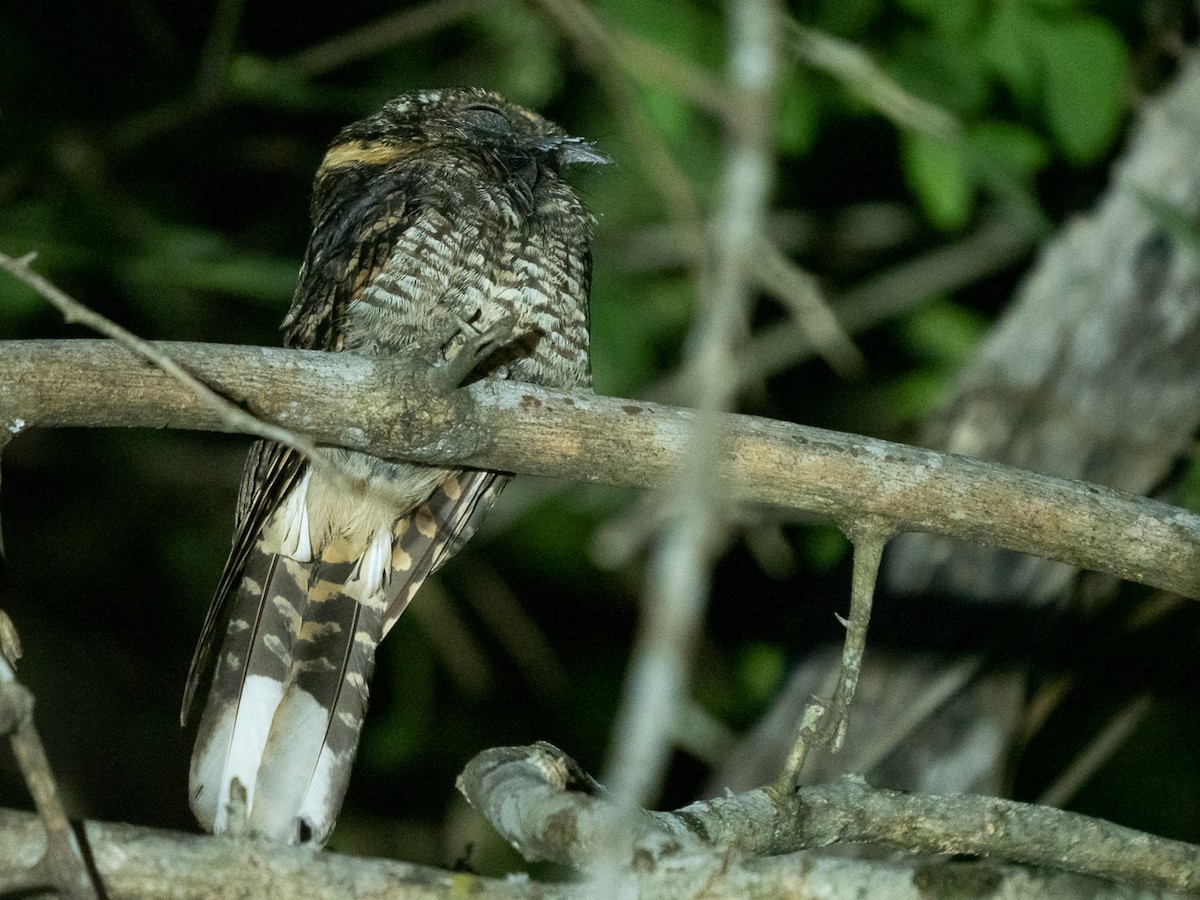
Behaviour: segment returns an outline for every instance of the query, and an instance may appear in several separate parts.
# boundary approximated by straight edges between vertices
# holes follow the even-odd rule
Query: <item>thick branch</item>
[[[309,849],[222,838],[168,832],[125,825],[88,822],[85,833],[110,900],[155,900],[159,898],[229,900],[269,897],[273,900],[318,900],[353,897],[363,900],[430,900],[460,896],[481,896],[527,900],[573,897],[579,894],[559,886],[485,878],[406,863],[313,852]],[[39,858],[45,844],[45,832],[39,820],[30,814],[0,809],[0,894],[6,894],[30,860]]]
[[[303,351],[171,343],[161,345],[195,374],[258,415],[326,443],[432,464],[448,463],[622,485],[661,487],[678,468],[691,433],[691,413],[672,407],[488,381],[444,397],[418,372],[396,361]],[[1200,516],[1160,503],[1095,486],[888,442],[747,416],[729,416],[724,463],[736,499],[806,510],[847,524],[866,518],[894,524],[897,531],[929,531],[1038,555],[1200,598]],[[27,426],[136,426],[223,430],[228,428],[188,390],[114,344],[101,341],[0,342],[0,426],[16,431]]]
[[[550,860],[589,870],[614,862],[643,864],[683,853],[696,854],[698,844],[751,855],[774,855],[837,844],[871,842],[915,852],[983,855],[1169,890],[1200,891],[1200,847],[1153,836],[1079,814],[971,794],[940,797],[874,789],[858,776],[848,776],[832,784],[803,787],[791,793],[766,788],[695,803],[673,813],[651,813],[613,800],[557,748],[541,743],[526,747],[495,748],[481,753],[467,765],[458,783],[465,796],[511,843],[531,860]]]
[[[640,896],[671,900],[751,900],[786,897],[798,900],[918,900],[932,896],[985,895],[996,900],[1036,897],[1078,898],[1082,900],[1151,900],[1169,895],[1131,892],[1128,888],[1056,873],[1043,873],[987,863],[869,861],[808,855],[762,859],[740,859],[714,853],[646,862],[622,876],[614,892],[604,893],[587,884],[542,884],[522,877],[490,878],[391,861],[359,858],[277,845],[271,846],[89,821],[87,835],[111,900],[230,900],[269,897],[273,900],[341,898],[412,900],[475,896],[511,900],[590,900],[604,896]],[[0,809],[0,893],[44,847],[44,831],[34,815]]]

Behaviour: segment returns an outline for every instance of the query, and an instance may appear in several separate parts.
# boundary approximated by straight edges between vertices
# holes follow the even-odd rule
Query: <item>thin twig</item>
[[[796,743],[776,784],[777,790],[789,790],[800,784],[799,778],[809,750],[817,746],[834,753],[842,748],[848,724],[850,711],[861,671],[875,588],[884,547],[894,530],[886,525],[860,523],[850,529],[854,546],[854,556],[849,619],[838,619],[847,629],[837,682],[830,700],[819,699],[806,707]]]
[[[16,680],[15,663],[22,653],[15,629],[8,615],[0,610],[0,735],[8,734],[20,770],[46,831],[45,851],[39,865],[65,895],[76,900],[99,900],[101,889],[94,881],[76,836],[62,804],[54,775],[33,719],[34,697]]]
[[[851,534],[854,546],[850,615],[843,623],[847,629],[838,681],[829,705],[830,714],[822,724],[828,729],[822,736],[822,742],[832,753],[840,750],[844,740],[850,709],[860,676],[877,577],[884,547],[892,532],[891,527],[865,527],[856,525]]]
[[[943,109],[908,92],[883,71],[866,52],[856,45],[820,31],[804,27],[789,18],[786,29],[792,52],[810,66],[826,72],[839,80],[900,127],[909,128],[942,138],[954,138],[962,132],[958,121]]]
[[[572,43],[581,62],[592,72],[621,124],[621,131],[632,144],[639,167],[664,206],[667,214],[680,228],[684,255],[694,272],[699,272],[704,262],[706,243],[703,231],[701,205],[694,186],[676,162],[664,141],[647,122],[636,94],[628,80],[619,71],[619,56],[612,35],[591,9],[579,0],[532,0],[542,12]]]
[[[736,95],[719,76],[686,60],[658,45],[617,27],[610,26],[612,58],[630,74],[648,84],[665,87],[674,91],[697,107],[718,116],[727,124],[742,115]]]
[[[304,455],[315,468],[334,479],[344,480],[352,478],[333,462],[331,457],[320,453],[316,445],[304,436],[256,417],[225,398],[184,369],[173,359],[153,343],[143,340],[109,319],[85,306],[29,268],[37,254],[29,254],[17,260],[0,252],[0,267],[30,287],[60,311],[66,322],[80,324],[117,342],[148,361],[184,386],[202,402],[226,421],[232,430],[280,443]]]
[[[842,329],[851,334],[859,333],[906,312],[931,296],[960,289],[1019,261],[1034,244],[1035,236],[1007,218],[997,216],[963,239],[900,263],[866,279],[847,290],[833,295],[829,305]],[[741,385],[751,385],[798,365],[815,354],[811,339],[790,319],[767,327],[756,333],[746,346],[738,376]],[[648,399],[674,401],[684,395],[687,381],[683,374],[677,373],[644,390]]]
[[[310,76],[321,75],[447,27],[492,5],[496,0],[432,0],[422,5],[403,10],[298,52],[280,61],[282,65]]]
[[[524,678],[528,687],[542,700],[549,702],[566,695],[570,681],[568,671],[554,644],[530,614],[524,608],[505,579],[496,571],[480,560],[472,560],[472,565],[464,572],[469,587],[464,593],[467,601],[506,651]]]
[[[1065,806],[1131,735],[1148,712],[1152,704],[1152,696],[1143,693],[1126,704],[1088,744],[1085,748],[1042,794],[1038,799],[1039,804],[1057,807]]]
[[[764,238],[759,242],[760,264],[755,273],[763,289],[777,298],[789,312],[793,321],[814,349],[837,372],[846,377],[861,375],[865,368],[865,360],[830,307],[814,276],[803,270],[788,258],[770,241]]]

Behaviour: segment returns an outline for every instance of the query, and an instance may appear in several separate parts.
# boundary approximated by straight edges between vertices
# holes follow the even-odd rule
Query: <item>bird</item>
[[[249,453],[240,485],[232,548],[205,619],[185,687],[181,721],[186,726],[206,681],[209,685],[189,771],[190,805],[201,827],[217,834],[245,834],[280,843],[324,846],[344,800],[366,709],[376,650],[424,581],[462,547],[511,476],[506,473],[418,465],[336,448],[319,449],[341,478],[281,444],[258,440]],[[590,391],[589,312],[594,217],[564,177],[571,165],[609,162],[595,146],[495,93],[477,87],[405,93],[337,133],[316,172],[310,210],[312,229],[292,303],[281,327],[284,346],[373,356],[406,355],[453,373],[458,382],[489,376],[563,389]]]

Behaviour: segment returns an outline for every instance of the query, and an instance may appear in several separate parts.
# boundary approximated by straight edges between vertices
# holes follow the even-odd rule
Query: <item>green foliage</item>
[[[964,147],[960,141],[915,132],[903,135],[902,145],[904,166],[909,185],[920,200],[926,213],[934,225],[945,230],[955,230],[966,224],[973,209],[974,191]]]
[[[1066,162],[1076,165],[1094,162],[1111,149],[1125,108],[1128,55],[1121,37],[1112,25],[1072,3],[1041,0],[1001,0],[985,5],[975,2],[938,3],[931,0],[904,0],[903,7],[923,22],[923,27],[908,31],[885,58],[890,73],[918,96],[937,103],[959,117],[967,137],[964,143],[908,134],[902,142],[902,159],[907,181],[933,223],[942,230],[956,230],[969,222],[979,189],[1019,206],[1035,206],[1033,177],[1053,160],[1044,141],[1048,137]],[[1005,101],[1012,100],[1016,110],[1007,109]]]
[[[1127,61],[1124,46],[1120,37],[1110,25],[1092,18],[1083,18],[1077,21],[1056,23],[1041,30],[1038,38],[1044,69],[1044,119],[1069,160],[1079,163],[1092,162],[1108,149],[1115,135],[1123,107],[1122,89]]]

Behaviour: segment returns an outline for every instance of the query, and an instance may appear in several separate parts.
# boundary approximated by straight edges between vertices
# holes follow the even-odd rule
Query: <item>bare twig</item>
[[[873,789],[858,776],[847,776],[833,783],[780,792],[768,787],[695,803],[674,812],[648,812],[611,796],[571,759],[547,743],[487,750],[472,759],[458,780],[465,797],[529,860],[550,860],[592,872],[610,865],[613,859],[651,868],[676,856],[701,853],[704,846],[720,849],[727,864],[738,854],[769,856],[834,845],[869,842],[918,853],[975,854],[1176,891],[1200,891],[1200,847],[1150,835],[1090,817],[1017,802],[972,795],[938,796]]]
[[[769,240],[763,239],[759,244],[760,264],[755,271],[760,286],[779,300],[789,312],[795,324],[810,344],[835,371],[845,376],[860,375],[865,367],[865,361],[832,311],[814,277],[791,261]]]
[[[444,28],[483,10],[496,0],[432,0],[421,5],[406,9],[296,53],[282,61],[282,65],[311,76],[320,75]]]
[[[645,804],[659,789],[677,727],[677,716],[687,690],[692,653],[709,594],[709,566],[720,530],[726,494],[719,468],[727,433],[720,415],[731,407],[736,394],[737,349],[745,335],[751,290],[750,270],[761,237],[773,169],[774,90],[777,62],[775,23],[777,8],[771,0],[744,0],[730,4],[731,82],[740,95],[742,113],[730,134],[719,215],[720,229],[713,233],[712,270],[690,343],[693,349],[686,364],[696,388],[697,417],[682,470],[673,484],[668,506],[671,517],[650,559],[643,615],[617,718],[609,764],[610,782],[621,796]]]
[[[45,828],[46,841],[45,850],[38,864],[30,873],[33,880],[44,878],[42,886],[52,883],[67,896],[79,900],[98,900],[102,892],[93,879],[74,831],[62,805],[55,779],[39,735],[33,721],[34,699],[27,689],[16,680],[15,663],[21,656],[20,646],[15,629],[7,614],[0,610],[0,735],[8,735],[19,767]]]
[[[565,696],[570,680],[566,667],[554,644],[525,609],[501,575],[481,561],[473,561],[473,565],[465,572],[470,588],[464,592],[467,600],[495,637],[503,646],[533,692],[544,700]]]
[[[906,91],[881,69],[860,47],[831,35],[802,26],[788,19],[787,30],[793,53],[810,66],[824,71],[838,79],[900,127],[910,128],[943,138],[956,137],[961,130],[957,121],[943,109]]]
[[[601,62],[637,79],[673,90],[698,107],[719,116],[728,124],[737,119],[742,113],[737,94],[719,76],[700,67],[657,45],[603,21],[586,5],[578,0],[535,0],[545,13],[576,43],[580,50],[595,63]]]
[[[910,259],[869,278],[843,292],[834,292],[829,305],[844,331],[850,334],[858,333],[904,313],[935,294],[959,289],[1015,263],[1028,253],[1034,243],[1034,235],[1008,219],[999,216],[982,225],[976,232],[959,241]],[[763,328],[748,342],[738,375],[741,385],[750,385],[797,365],[816,353],[811,338],[791,320]],[[678,399],[684,394],[685,378],[676,374],[645,391],[647,398],[665,401]]]
[[[849,619],[838,617],[847,630],[837,682],[831,698],[810,704],[804,712],[796,745],[790,754],[776,786],[781,791],[800,785],[799,778],[809,750],[816,745],[834,753],[840,750],[844,742],[851,707],[861,671],[875,588],[884,547],[893,532],[888,526],[868,523],[859,523],[849,529],[854,543],[854,558]]]
[[[309,439],[295,432],[255,417],[222,396],[182,367],[156,344],[144,340],[79,302],[29,268],[36,254],[30,254],[17,260],[0,252],[0,267],[31,288],[58,309],[68,323],[78,323],[119,343],[154,365],[189,390],[193,395],[227,422],[230,430],[253,435],[285,445],[305,455],[312,465],[333,478],[342,479],[350,477],[327,456],[318,452],[317,446]]]
[[[533,0],[541,11],[572,43],[580,60],[592,72],[621,123],[622,131],[633,145],[638,163],[648,182],[659,196],[668,215],[680,228],[684,254],[693,270],[698,272],[704,261],[706,244],[702,227],[702,209],[694,187],[675,161],[664,141],[646,122],[631,84],[617,70],[619,66],[613,38],[591,9],[579,0]]]
[[[741,114],[737,96],[719,76],[686,60],[656,44],[616,27],[609,26],[611,57],[627,72],[642,81],[673,90],[694,105],[720,117],[726,122],[731,122]]]
[[[849,713],[860,675],[873,601],[873,597],[884,547],[892,532],[889,527],[856,523],[850,530],[854,546],[854,555],[850,612],[848,620],[842,620],[847,631],[838,681],[829,705],[829,714],[823,722],[829,729],[821,734],[822,744],[835,753],[843,744]]]

